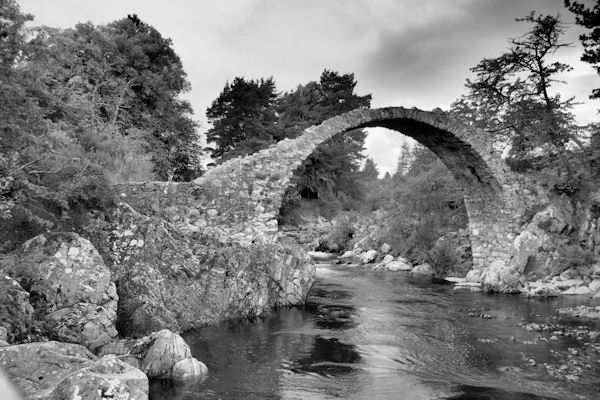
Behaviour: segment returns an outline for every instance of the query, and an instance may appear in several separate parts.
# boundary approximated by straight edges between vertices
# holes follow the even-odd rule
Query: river
[[[318,265],[317,278],[305,309],[296,308],[281,310],[262,320],[206,328],[184,335],[195,357],[206,363],[210,372],[205,380],[186,387],[168,387],[156,382],[152,386],[153,399],[418,399],[600,399],[600,324],[573,320],[556,319],[556,308],[582,303],[582,298],[566,297],[543,300],[503,295],[490,295],[455,289],[452,285],[404,272],[373,271],[368,267]]]

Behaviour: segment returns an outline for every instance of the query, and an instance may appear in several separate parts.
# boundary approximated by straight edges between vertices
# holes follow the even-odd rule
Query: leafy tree
[[[420,144],[413,147],[406,146],[400,157],[402,161],[400,168],[389,183],[392,187],[387,206],[390,215],[389,226],[389,232],[385,240],[394,247],[396,251],[410,258],[416,262],[423,262],[428,261],[428,254],[439,237],[445,234],[465,227],[467,223],[466,209],[464,208],[463,195],[452,175],[435,154]]]
[[[560,41],[564,28],[558,17],[532,14],[516,21],[534,24],[532,28],[522,36],[510,40],[511,46],[507,52],[496,58],[484,59],[470,70],[476,74],[475,81],[467,80],[468,94],[452,105],[454,114],[471,125],[482,128],[498,137],[502,141],[510,140],[512,145],[511,150],[513,156],[523,157],[538,147],[553,151],[562,149],[571,137],[570,132],[573,122],[573,116],[570,111],[573,99],[562,100],[559,94],[552,95],[550,91],[552,84],[557,83],[556,75],[572,68],[566,64],[547,60],[566,44]]]
[[[45,50],[38,37],[29,41],[24,26],[25,22],[32,20],[32,16],[22,13],[16,2],[9,0],[1,2],[0,35],[3,62],[0,66],[0,252],[10,250],[21,241],[45,230],[76,226],[83,210],[94,207],[101,208],[112,200],[109,185],[101,167],[89,159],[81,145],[64,131],[66,127],[50,118],[55,113],[47,81],[34,66],[35,61],[40,59]]]
[[[303,197],[331,201],[342,201],[346,202],[359,198],[361,193],[358,173],[363,156],[365,133],[361,130],[353,130],[335,136],[318,147],[295,173],[293,180],[294,185],[287,190],[286,197],[298,198],[297,193]],[[285,137],[295,137],[308,127],[319,124],[327,119],[351,110],[370,106],[371,95],[360,96],[355,93],[356,82],[352,73],[343,74],[325,69],[318,82],[311,82],[283,95],[278,106],[279,120],[278,125]],[[288,211],[283,207],[282,215]]]
[[[107,143],[115,141],[120,145],[130,142],[133,147],[152,158],[153,170],[162,179],[186,180],[194,178],[202,172],[199,162],[200,150],[189,103],[179,100],[178,96],[189,88],[181,63],[171,48],[169,40],[163,39],[155,29],[130,16],[107,26],[95,26],[91,23],[79,24],[70,29],[37,28],[37,39],[47,49],[31,62],[31,66],[43,80],[48,92],[48,119],[71,124],[74,133],[87,149],[103,148]]]
[[[565,0],[565,6],[576,15],[576,23],[590,30],[591,32],[580,35],[580,39],[584,47],[584,53],[581,58],[582,61],[592,64],[596,71],[600,73],[600,1],[597,0],[593,8],[588,8],[582,3],[575,1]],[[600,89],[593,89],[591,98],[600,98]]]
[[[207,139],[216,145],[211,154],[214,159],[224,160],[253,153],[275,142],[279,137],[279,133],[275,128],[275,123],[277,119],[275,107],[277,96],[274,78],[247,81],[242,77],[236,77],[231,84],[227,82],[223,90],[208,109],[206,115],[212,126],[207,133]]]
[[[153,154],[156,173],[163,179],[171,178],[177,180],[191,179],[202,173],[198,156],[202,153],[196,132],[197,123],[191,118],[193,111],[190,103],[180,99],[180,95],[190,90],[190,85],[180,59],[173,49],[171,40],[163,37],[155,28],[142,22],[135,14],[109,24],[106,28],[118,51],[117,55],[122,60],[118,76],[130,85],[136,99],[128,107],[132,127],[149,132],[148,139],[149,149]]]
[[[162,39],[156,31],[138,21],[139,31],[126,34],[118,22],[109,27],[80,24],[74,28],[63,30],[44,27],[25,30],[24,24],[34,17],[22,13],[14,0],[0,1],[0,252],[7,251],[34,235],[47,230],[79,230],[86,224],[91,212],[104,210],[115,202],[110,182],[136,180],[142,177],[153,178],[152,170],[165,177],[171,176],[175,179],[193,178],[199,171],[194,165],[195,124],[189,117],[185,105],[176,97],[185,87],[185,76],[168,40]],[[136,22],[129,20],[121,23],[126,27]],[[158,168],[161,159],[165,161],[163,169]]]

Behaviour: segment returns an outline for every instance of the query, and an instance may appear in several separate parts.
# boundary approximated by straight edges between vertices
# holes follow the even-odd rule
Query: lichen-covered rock
[[[522,272],[512,267],[507,267],[502,260],[496,260],[487,268],[483,272],[480,277],[480,281],[487,291],[493,291],[511,293],[515,293],[520,292],[521,288],[519,284]]]
[[[51,392],[49,398],[59,399],[101,400],[105,399],[120,400],[144,400],[148,399],[149,386],[148,377],[140,370],[120,360],[115,355],[107,355],[87,366],[63,378]]]
[[[50,338],[66,342],[83,344],[93,350],[111,341],[117,334],[115,327],[117,304],[117,298],[115,286],[111,279],[111,273],[92,244],[74,233],[53,233],[38,236],[24,243],[21,249],[17,250],[6,266],[8,273],[15,278],[30,295],[30,302],[34,308],[33,319],[40,322],[42,333]]]
[[[0,365],[6,372],[15,385],[21,389],[28,398],[73,399],[147,399],[148,393],[148,380],[142,372],[124,364],[113,356],[109,356],[99,360],[86,348],[78,344],[64,343],[51,341],[8,346],[0,348]]]
[[[246,248],[234,242],[222,243],[196,233],[185,232],[164,219],[142,215],[123,202],[111,217],[110,226],[102,231],[111,233],[105,237],[98,235],[95,239],[118,283],[119,304],[118,315],[118,329],[125,336],[140,337],[164,328],[176,331],[188,330],[229,319],[249,318],[263,315],[275,307],[302,303],[314,279],[314,264],[302,248],[289,242],[248,244]]]
[[[102,350],[103,354],[112,351],[122,356],[124,361],[142,370],[150,379],[172,379],[178,381],[197,379],[207,374],[207,369],[204,364],[192,357],[190,349],[181,336],[168,330],[164,329],[137,340],[126,342],[119,342],[120,346],[106,346]]]
[[[28,333],[30,328],[33,311],[33,307],[29,304],[29,294],[20,286],[18,282],[6,275],[0,269],[0,339],[9,343],[16,343],[26,339]]]
[[[168,330],[161,330],[146,337],[133,347],[132,354],[139,356],[141,369],[151,378],[167,379],[171,378],[173,367],[177,362],[191,357],[191,352],[189,347],[181,336]]]

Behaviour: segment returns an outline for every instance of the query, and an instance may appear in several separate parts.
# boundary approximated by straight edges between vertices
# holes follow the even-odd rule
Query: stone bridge
[[[152,182],[129,185],[123,190],[126,201],[141,211],[161,216],[190,237],[208,236],[224,243],[234,242],[246,247],[257,242],[275,243],[279,236],[277,218],[284,193],[294,172],[319,145],[333,136],[357,128],[384,127],[411,137],[434,152],[449,169],[464,192],[465,203],[468,214],[474,266],[478,280],[491,282],[492,289],[508,291],[517,284],[530,256],[522,253],[521,244],[514,246],[530,204],[535,204],[537,194],[525,189],[521,183],[524,178],[511,172],[484,132],[464,126],[443,113],[393,107],[377,109],[358,109],[325,121],[321,125],[310,127],[298,138],[285,140],[252,155],[231,160],[212,169],[196,181],[188,183]]]

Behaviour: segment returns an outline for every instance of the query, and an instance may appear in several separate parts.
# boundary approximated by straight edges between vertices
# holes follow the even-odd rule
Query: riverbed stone
[[[599,291],[600,291],[600,279],[595,279],[591,281],[588,286],[591,292],[595,293]]]
[[[109,270],[105,265],[102,258],[92,244],[87,240],[74,233],[51,233],[38,236],[28,241],[12,255],[11,262],[7,264],[7,271],[30,293],[30,302],[34,310],[33,319],[39,322],[42,335],[65,342],[82,344],[93,350],[109,342],[118,335],[115,326],[118,296]]]
[[[487,291],[496,291],[510,293],[515,293],[520,292],[520,287],[519,282],[522,272],[523,271],[513,267],[507,267],[503,260],[495,260],[482,274],[480,279]],[[524,268],[524,265],[520,266]]]
[[[417,274],[428,275],[434,275],[435,273],[432,266],[427,263],[422,264],[418,265],[411,269],[411,273]]]
[[[345,252],[339,257],[344,258],[352,258],[357,256],[357,253],[352,250],[349,250]]]
[[[483,271],[480,269],[473,269],[469,271],[465,277],[465,280],[469,282],[480,282],[480,278],[482,274]]]
[[[208,374],[208,369],[206,365],[200,361],[194,358],[187,358],[177,362],[173,367],[172,372],[172,380],[176,382],[186,382],[193,381],[204,378]]]
[[[569,316],[579,318],[599,320],[600,318],[600,306],[596,306],[578,305],[580,306],[560,308],[557,311],[558,314],[564,316]]]
[[[142,370],[150,379],[172,379],[177,381],[198,379],[206,375],[207,369],[204,364],[192,357],[190,348],[180,335],[165,329],[133,341],[121,341],[110,346],[105,346],[102,350],[103,354],[112,352],[123,357],[124,361]]]
[[[377,255],[377,251],[373,249],[372,249],[365,252],[360,255],[360,260],[362,264],[366,264],[372,262],[376,259]]]
[[[392,247],[387,243],[383,243],[380,248],[380,252],[383,254],[386,254],[390,252]]]
[[[568,279],[564,280],[560,279],[553,279],[552,282],[555,286],[563,291],[567,289],[574,288],[584,285],[584,281],[581,279]]]
[[[390,271],[411,271],[413,267],[407,262],[403,261],[403,259],[399,258],[395,260],[388,263],[383,266],[383,269]]]
[[[521,293],[527,297],[555,297],[561,294],[561,290],[551,283],[539,280],[534,282],[527,282],[523,288]]]
[[[336,257],[337,256],[333,253],[324,252],[318,251],[308,251],[307,254],[314,260],[321,261],[325,261],[330,260]]]
[[[572,287],[562,292],[561,294],[566,295],[588,295],[592,294],[592,291],[586,286],[579,286],[577,287]]]
[[[392,255],[388,254],[383,258],[382,263],[382,264],[386,264],[394,260],[394,257]]]

